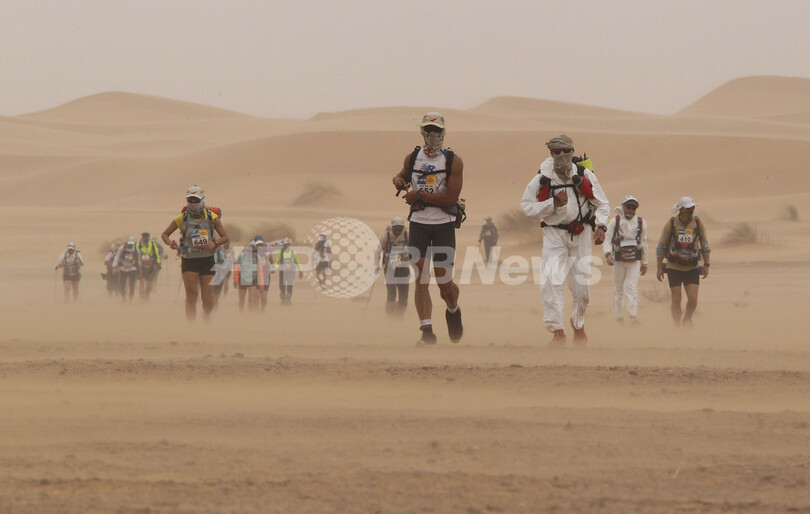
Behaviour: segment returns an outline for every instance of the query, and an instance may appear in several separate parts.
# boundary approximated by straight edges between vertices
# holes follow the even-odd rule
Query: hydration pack
[[[689,242],[676,233],[675,224],[675,217],[670,218],[671,238],[666,257],[668,262],[686,266],[697,266],[700,256],[697,245],[700,238],[701,226],[701,220],[696,216],[694,216],[695,226],[695,230],[693,236]]]
[[[622,240],[620,226],[620,219],[621,215],[617,215],[614,235],[612,240],[614,251],[614,260],[621,262],[629,262],[641,260],[641,236],[643,219],[638,215],[638,224],[636,234],[636,247],[622,247],[621,244]]]
[[[459,198],[454,206],[440,206],[421,201],[419,201],[412,205],[407,219],[410,221],[413,213],[429,206],[438,207],[452,216],[455,216],[455,228],[460,228],[463,223],[466,219],[466,204],[464,199]],[[441,151],[445,156],[446,162],[444,171],[446,176],[445,180],[449,180],[452,170],[452,164],[455,156],[454,151],[448,148]],[[417,157],[422,147],[416,146],[411,155],[409,161],[409,168],[410,174],[409,181],[412,185],[412,176],[415,171],[414,168]]]
[[[591,160],[584,153],[582,158],[577,156],[572,157],[572,163],[576,165],[577,171],[572,177],[572,182],[567,184],[552,185],[549,177],[542,175],[539,182],[538,201],[545,201],[553,197],[558,190],[571,188],[574,193],[578,209],[576,219],[569,224],[551,225],[541,222],[541,227],[551,226],[568,231],[572,237],[581,233],[586,225],[590,225],[594,229],[595,223],[594,209],[587,200],[595,199],[591,182],[585,175],[585,169],[593,171]],[[584,196],[588,205],[588,213],[583,215],[579,196]],[[538,170],[539,175],[543,170]]]

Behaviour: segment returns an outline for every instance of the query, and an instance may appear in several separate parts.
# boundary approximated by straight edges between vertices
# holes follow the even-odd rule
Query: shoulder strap
[[[638,216],[638,224],[636,238],[638,246],[639,245],[641,244],[642,221],[643,223],[642,217]]]
[[[612,241],[614,245],[622,243],[621,242],[620,216],[618,213],[615,218],[616,223],[615,224],[614,233]],[[615,246],[614,249],[615,251]]]
[[[452,164],[454,159],[455,153],[449,148],[445,150],[445,156],[446,160],[445,169],[446,177],[449,178],[451,174],[452,170]]]
[[[421,150],[421,146],[417,145],[412,152],[410,157],[409,164],[409,171],[411,175],[414,171],[414,168],[416,160],[420,150]]]

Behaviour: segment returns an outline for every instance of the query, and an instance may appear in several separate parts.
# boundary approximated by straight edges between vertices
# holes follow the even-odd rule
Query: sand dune
[[[786,77],[757,76],[740,78],[730,81],[714,90],[682,110],[679,114],[709,116],[754,117],[782,115],[810,111],[810,79]]]
[[[81,98],[47,110],[22,115],[18,117],[36,120],[57,121],[77,123],[109,124],[124,123],[148,123],[185,120],[219,119],[248,116],[237,112],[182,101],[147,95],[119,92],[108,92]]]
[[[487,284],[478,274],[460,288],[466,331],[460,345],[447,344],[438,295],[433,297],[440,344],[432,349],[414,347],[417,320],[411,305],[403,319],[383,315],[384,285],[352,300],[338,300],[319,294],[306,277],[297,283],[292,307],[279,307],[273,275],[267,313],[240,313],[232,290],[209,322],[185,323],[177,259],[166,262],[153,300],[129,305],[107,295],[100,277],[104,248],[114,239],[146,230],[158,235],[182,207],[184,190],[194,182],[207,189],[207,203],[222,207],[224,224],[249,236],[268,222],[288,223],[300,240],[323,219],[351,215],[381,233],[392,216],[408,212],[390,182],[413,147],[422,142],[417,127],[423,113],[437,107],[394,107],[323,113],[307,120],[262,119],[181,101],[127,93],[102,93],[41,112],[0,119],[0,208],[7,245],[0,268],[0,382],[0,511],[408,512],[625,511],[806,511],[809,356],[801,308],[810,301],[810,177],[803,168],[810,159],[810,80],[751,76],[719,87],[673,117],[527,98],[495,98],[468,110],[443,109],[449,126],[446,141],[464,159],[468,222],[457,232],[458,260],[478,255],[477,238],[484,216],[499,218],[517,207],[525,186],[548,153],[542,142],[561,131],[573,136],[577,152],[587,152],[612,205],[628,192],[638,196],[654,242],[680,195],[694,196],[712,242],[712,274],[702,284],[694,331],[676,331],[669,320],[667,289],[649,273],[640,280],[642,325],[631,330],[611,319],[612,273],[604,263],[596,266],[587,320],[589,348],[549,350],[534,276],[517,285]],[[70,240],[77,242],[86,259],[79,304],[64,304],[54,260]],[[501,259],[539,257],[538,231],[503,231]],[[313,181],[340,191],[301,205],[292,203]],[[723,241],[740,223],[753,230],[750,240]]]

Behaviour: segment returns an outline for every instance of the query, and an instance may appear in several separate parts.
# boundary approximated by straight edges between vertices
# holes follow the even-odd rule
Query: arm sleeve
[[[541,175],[537,174],[530,182],[525,189],[521,202],[521,207],[526,216],[533,218],[542,218],[551,214],[554,210],[554,197],[544,201],[538,201],[539,183]]]
[[[642,263],[643,264],[648,264],[648,245],[647,224],[646,220],[642,219],[641,238]]]
[[[595,199],[589,200],[595,208],[595,213],[596,225],[607,225],[609,220],[610,212],[610,207],[609,202],[595,175],[587,169],[586,171],[586,175],[591,182]]]
[[[123,247],[119,248],[114,257],[112,267],[114,268],[118,267],[121,253]]]
[[[663,258],[669,245],[670,232],[671,228],[671,222],[668,221],[665,225],[663,229],[656,248],[656,257]]]
[[[611,254],[614,252],[613,241],[616,229],[616,218],[614,217],[609,220],[607,225],[607,229],[606,233],[605,240],[602,245],[604,255],[605,254]]]
[[[706,230],[705,223],[701,219],[700,228],[700,252],[703,254],[709,254],[711,251],[710,246],[708,240],[706,236]]]
[[[65,257],[65,251],[63,251],[57,260],[57,267],[61,267],[64,265]]]

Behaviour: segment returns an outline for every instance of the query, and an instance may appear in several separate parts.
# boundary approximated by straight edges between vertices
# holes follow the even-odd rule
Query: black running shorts
[[[194,272],[200,275],[215,275],[214,266],[215,265],[213,256],[208,257],[192,258],[182,258],[181,269],[182,273],[190,272]]]
[[[455,223],[451,222],[440,224],[425,224],[414,222],[410,222],[409,233],[409,247],[418,251],[419,258],[432,259],[435,266],[448,267],[452,267],[454,262],[456,241],[455,240]],[[428,255],[428,248],[432,249]],[[417,255],[411,255],[415,259]]]
[[[679,288],[682,284],[685,285],[694,284],[699,285],[699,280],[701,272],[701,267],[686,271],[675,270],[668,267],[667,272],[670,288]]]

